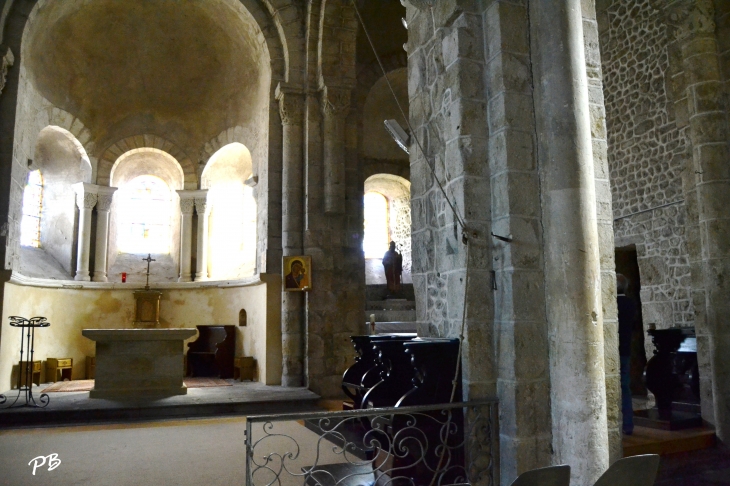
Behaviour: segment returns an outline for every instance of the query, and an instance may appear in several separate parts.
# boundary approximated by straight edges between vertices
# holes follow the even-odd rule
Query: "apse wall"
[[[220,146],[233,142],[244,143],[250,152],[253,175],[267,174],[272,71],[268,45],[258,22],[241,2],[233,0],[182,3],[167,0],[151,3],[121,3],[110,0],[91,2],[69,2],[57,0],[39,0],[28,17],[21,47],[11,190],[5,268],[20,272],[19,232],[23,189],[38,137],[44,127],[54,125],[69,131],[86,150],[91,168],[91,184],[110,185],[109,172],[116,158],[127,149],[148,147],[153,135],[181,154],[190,166],[186,166],[185,189],[200,189],[199,174],[208,158]],[[253,191],[259,212],[259,240],[266,241],[268,191]]]
[[[13,370],[19,359],[20,330],[9,326],[8,316],[45,316],[51,324],[49,328],[36,329],[34,360],[44,361],[49,357],[74,359],[72,380],[85,379],[85,356],[95,356],[95,343],[81,335],[82,329],[119,329],[132,328],[134,308],[134,286],[126,287],[122,284],[92,289],[39,287],[10,282],[5,284],[0,347],[0,390],[11,390]],[[279,384],[281,379],[280,283],[270,279],[261,281],[256,279],[247,285],[225,287],[163,288],[160,306],[160,328],[193,328],[197,325],[224,324],[236,325],[236,356],[253,356],[257,361],[257,381],[270,385]],[[245,309],[247,314],[247,327],[238,327],[240,309]]]

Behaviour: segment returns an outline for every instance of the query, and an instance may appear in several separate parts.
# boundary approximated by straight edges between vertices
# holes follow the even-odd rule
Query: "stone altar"
[[[166,396],[187,394],[183,381],[184,372],[183,341],[195,335],[197,330],[187,328],[175,328],[173,329],[83,329],[82,335],[96,342],[96,364],[94,389],[90,391],[90,398],[118,399],[123,398],[157,398]]]

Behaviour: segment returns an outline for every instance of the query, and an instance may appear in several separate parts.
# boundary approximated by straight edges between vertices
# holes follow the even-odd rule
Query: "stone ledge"
[[[100,282],[67,280],[45,279],[26,276],[13,271],[10,282],[18,285],[47,288],[52,288],[102,290],[144,290],[145,285],[140,283]],[[259,274],[239,280],[224,280],[193,282],[151,282],[151,286],[156,290],[169,290],[238,287],[252,286],[265,283],[265,279]]]
[[[183,328],[171,328],[167,329],[86,329],[82,330],[82,335],[92,340],[99,342],[134,341],[152,341],[175,340],[184,340],[193,336],[197,333],[197,329]]]
[[[122,400],[126,400],[138,398],[159,398],[177,395],[183,395],[187,394],[187,387],[183,385],[180,387],[141,388],[132,388],[108,390],[106,389],[92,389],[89,393],[89,398],[105,399]]]

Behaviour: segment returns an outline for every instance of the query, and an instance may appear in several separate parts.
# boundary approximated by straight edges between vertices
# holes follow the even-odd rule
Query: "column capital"
[[[180,206],[182,214],[192,214],[194,208],[198,199],[207,197],[207,190],[176,190],[180,198]]]
[[[76,194],[76,204],[79,209],[93,209],[97,203],[99,186],[87,183],[77,183],[72,185],[72,187]]]
[[[681,42],[691,38],[699,34],[714,34],[716,29],[714,18],[714,6],[712,0],[678,0],[669,6],[665,7],[667,22],[676,40]]]
[[[98,190],[97,204],[96,207],[97,212],[109,211],[113,200],[113,196],[117,189],[116,187],[100,186],[99,185]]]
[[[293,125],[300,126],[303,124],[305,103],[304,91],[298,89],[284,83],[279,83],[275,90],[275,98],[279,103],[279,109],[282,125]]]
[[[195,204],[196,212],[200,215],[207,213],[207,198],[195,198],[194,200]]]
[[[350,107],[351,92],[351,88],[330,86],[322,84],[320,86],[321,100],[321,106],[322,112],[325,117],[335,117],[344,118],[348,115]]]
[[[6,82],[7,73],[9,68],[13,65],[15,60],[12,52],[10,48],[8,47],[0,62],[0,94],[1,94]]]

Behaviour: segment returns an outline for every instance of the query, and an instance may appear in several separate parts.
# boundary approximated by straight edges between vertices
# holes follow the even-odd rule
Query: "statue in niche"
[[[311,270],[311,257],[307,256],[297,256],[293,257],[284,257],[283,271],[290,270],[284,276],[284,287],[286,291],[309,291],[311,284],[310,280]]]
[[[394,241],[390,241],[389,249],[385,254],[382,261],[386,277],[389,295],[397,295],[400,291],[401,286],[402,264],[402,255],[396,251],[396,245]]]

